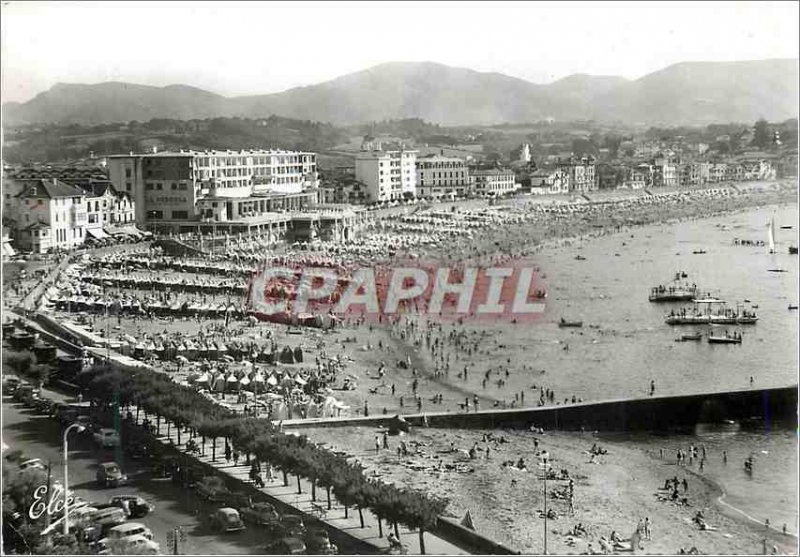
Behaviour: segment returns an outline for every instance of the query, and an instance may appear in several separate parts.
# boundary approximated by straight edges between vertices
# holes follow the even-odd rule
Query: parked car
[[[13,396],[15,392],[19,387],[22,383],[21,379],[15,376],[9,376],[3,378],[2,389],[4,395],[8,395]]]
[[[334,555],[338,554],[338,547],[330,542],[329,533],[324,527],[315,527],[309,529],[305,537],[305,543],[310,554],[319,555]]]
[[[218,476],[206,476],[200,481],[196,483],[195,487],[199,496],[212,502],[224,502],[230,497],[231,493],[229,489],[225,485],[224,481]]]
[[[115,487],[127,483],[127,476],[123,474],[118,464],[114,462],[107,462],[99,465],[96,477],[99,484],[103,487]]]
[[[303,538],[307,532],[301,516],[288,514],[282,516],[280,522],[280,527],[285,536]]]
[[[257,525],[275,527],[277,528],[280,524],[280,516],[272,504],[264,502],[258,502],[246,506],[238,507],[240,514],[245,521]]]
[[[53,406],[57,403],[51,399],[47,398],[40,398],[34,401],[34,407],[37,412],[44,414],[49,415]]]
[[[118,540],[139,534],[147,539],[152,539],[153,537],[152,531],[144,524],[137,522],[126,522],[110,529],[105,539],[108,540]]]
[[[19,386],[15,391],[13,397],[13,401],[29,405],[37,398],[39,398],[40,390],[35,388],[33,385],[25,383]]]
[[[75,419],[73,423],[80,425],[84,428],[84,433],[90,433],[93,431],[94,427],[91,417],[87,415],[78,415]]]
[[[212,527],[223,532],[235,532],[244,530],[245,526],[237,510],[229,507],[225,507],[216,510],[215,512],[210,515],[209,519]]]
[[[96,546],[97,553],[100,555],[122,554],[139,555],[157,555],[161,554],[160,545],[156,542],[142,535],[132,535],[119,540],[108,540],[107,538],[99,541]]]
[[[41,459],[37,458],[32,458],[34,459],[29,459],[20,463],[19,466],[20,470],[36,469],[45,470],[48,468],[44,464]]]
[[[90,519],[91,523],[97,526],[104,532],[125,524],[128,517],[123,509],[115,506],[113,507],[97,508],[96,512],[90,515]]]
[[[265,553],[273,555],[302,555],[306,553],[306,546],[302,539],[295,537],[284,537],[268,545],[265,549],[266,549]]]
[[[121,443],[120,437],[116,430],[111,428],[101,428],[93,433],[93,440],[102,447],[118,447]]]
[[[119,495],[111,498],[109,502],[110,504],[125,509],[127,505],[130,518],[138,518],[143,517],[155,510],[154,506],[143,498],[135,495]]]

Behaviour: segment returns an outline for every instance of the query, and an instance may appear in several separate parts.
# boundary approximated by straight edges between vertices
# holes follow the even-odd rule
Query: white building
[[[37,253],[44,253],[51,249],[71,249],[84,243],[86,236],[87,213],[85,192],[80,188],[63,183],[54,178],[49,180],[34,180],[26,181],[25,187],[17,197],[16,242],[20,249]]]
[[[355,178],[366,186],[367,199],[371,202],[398,200],[416,196],[416,159],[417,151],[403,149],[395,151],[364,151],[357,153],[355,161]]]
[[[483,170],[475,170],[470,173],[474,181],[474,193],[480,196],[486,195],[493,196],[506,194],[519,188],[515,181],[515,175],[512,170],[502,169],[487,169]]]
[[[566,194],[569,190],[569,182],[568,177],[562,169],[556,168],[541,168],[532,173],[530,177],[531,183],[531,193],[540,195],[551,194]]]
[[[162,225],[180,230],[182,224],[195,223],[203,218],[202,212],[211,200],[221,208],[228,207],[226,220],[232,220],[240,216],[236,209],[239,204],[250,205],[249,201],[259,201],[273,197],[311,196],[315,202],[319,183],[315,153],[277,150],[210,151],[189,151],[120,155],[108,157],[109,178],[118,191],[131,193],[134,197],[137,223]],[[254,202],[253,207],[266,205]]]
[[[466,161],[460,158],[437,155],[430,155],[417,159],[416,165],[417,189],[417,196],[425,198],[448,196],[464,196],[470,189],[470,176]]]

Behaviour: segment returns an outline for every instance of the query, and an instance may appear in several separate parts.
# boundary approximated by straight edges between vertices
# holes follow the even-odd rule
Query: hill
[[[771,121],[779,121],[797,116],[798,82],[797,60],[787,59],[735,62],[693,62],[676,64],[611,90],[595,100],[592,113],[593,118],[660,125],[690,124],[701,125],[716,122],[752,122],[762,117]]]
[[[798,77],[797,60],[766,60],[743,62],[696,62],[676,64],[633,81],[619,77],[576,74],[544,86],[498,73],[485,73],[428,62],[391,62],[321,83],[272,94],[228,98],[181,84],[161,88],[116,82],[93,85],[59,84],[25,103],[9,103],[3,106],[4,120],[10,124],[129,122],[163,118],[187,120],[220,117],[264,118],[271,115],[343,125],[415,118],[447,126],[458,126],[533,122],[552,117],[559,121],[589,119],[658,125],[699,125],[715,122],[751,122],[761,117],[774,121],[797,117]]]

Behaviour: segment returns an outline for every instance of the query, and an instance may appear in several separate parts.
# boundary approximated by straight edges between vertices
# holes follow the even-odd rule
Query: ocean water
[[[498,323],[495,338],[504,344],[476,363],[478,370],[511,357],[512,370],[528,364],[548,372],[533,377],[515,373],[508,380],[509,389],[484,389],[485,394],[508,400],[508,391],[527,389],[532,381],[556,390],[556,401],[575,395],[588,401],[648,395],[651,380],[655,381],[657,394],[688,394],[749,388],[752,375],[754,388],[794,385],[798,383],[798,312],[787,307],[798,302],[798,256],[788,254],[789,245],[798,246],[798,205],[792,204],[673,224],[654,225],[591,239],[573,241],[570,245],[545,248],[532,258],[543,274],[541,281],[547,289],[546,312],[541,320],[521,328]],[[660,447],[674,461],[675,448],[704,443],[710,455],[703,473],[725,490],[723,501],[761,524],[767,517],[777,529],[785,523],[791,532],[798,533],[797,468],[798,431],[773,429],[769,431],[707,432],[693,436],[638,436],[636,441],[657,454]],[[728,302],[729,307],[757,305],[758,324],[747,326],[721,326],[712,329],[742,332],[742,345],[710,345],[707,341],[708,326],[670,326],[664,323],[665,313],[688,304],[657,304],[648,302],[650,287],[668,283],[680,270],[689,276],[685,280]],[[767,247],[733,245],[734,238],[768,241],[767,223],[775,217],[777,253],[769,255]],[[582,329],[559,329],[556,322],[562,317],[585,322]],[[676,337],[695,330],[703,333],[702,342],[675,342]],[[742,464],[751,452],[756,456],[755,474],[746,475]],[[728,451],[728,465],[722,465],[722,450]],[[785,273],[769,272],[774,268],[786,269]],[[587,259],[576,260],[578,253]]]
[[[653,379],[658,394],[681,394],[747,388],[752,375],[755,387],[783,386],[797,383],[798,312],[788,310],[789,304],[798,304],[798,256],[788,254],[788,245],[797,245],[798,209],[797,204],[675,224],[651,226],[544,250],[535,256],[535,263],[540,267],[548,294],[544,320],[525,328],[503,327],[503,342],[524,349],[525,361],[540,364],[557,383],[570,384],[570,393],[588,400],[646,395]],[[693,284],[728,302],[730,307],[757,305],[758,323],[754,325],[713,327],[717,330],[739,331],[744,335],[742,345],[709,345],[705,338],[709,326],[670,326],[663,323],[666,312],[687,304],[658,304],[648,302],[650,287],[669,282],[681,270]],[[733,246],[733,238],[767,240],[767,221],[775,215],[778,253],[769,255],[767,247]],[[705,334],[702,342],[675,342],[676,336],[697,330]],[[562,317],[585,322],[582,329],[558,329],[557,322]],[[772,268],[786,269],[785,273],[768,272]],[[691,253],[701,249],[708,252],[702,256]],[[794,226],[791,230],[780,229],[781,224]],[[579,253],[587,260],[574,260]]]
[[[624,440],[646,450],[655,458],[660,458],[659,450],[664,449],[664,463],[675,464],[675,451],[679,448],[687,449],[690,445],[707,447],[707,460],[701,473],[697,459],[689,469],[713,481],[724,490],[721,504],[740,517],[762,524],[768,518],[772,528],[780,530],[785,523],[789,532],[797,536],[799,526],[798,521],[797,431],[784,428],[764,431],[750,430],[726,431],[717,430],[696,431],[694,435],[671,435],[657,436],[649,434],[603,435],[607,440]],[[680,467],[665,466],[664,479],[674,476],[683,477]],[[744,461],[752,454],[754,458],[754,470],[751,475],[744,471]],[[723,451],[727,451],[727,464],[723,458]]]

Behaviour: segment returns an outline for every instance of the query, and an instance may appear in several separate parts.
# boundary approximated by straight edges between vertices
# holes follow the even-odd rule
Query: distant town
[[[3,172],[3,256],[19,252],[44,253],[153,233],[258,234],[301,240],[347,238],[350,222],[366,209],[413,202],[543,195],[581,195],[597,190],[699,187],[710,184],[771,180],[797,176],[797,120],[774,124],[761,120],[751,125],[713,125],[702,128],[623,130],[590,122],[558,123],[553,121],[486,128],[445,128],[414,119],[343,128],[273,117],[267,119],[157,120],[119,125],[22,127],[9,130]],[[218,149],[221,139],[237,149]],[[218,148],[195,148],[204,141]],[[252,148],[238,148],[248,139]],[[288,145],[272,146],[282,138]],[[295,227],[295,216],[304,222]]]

